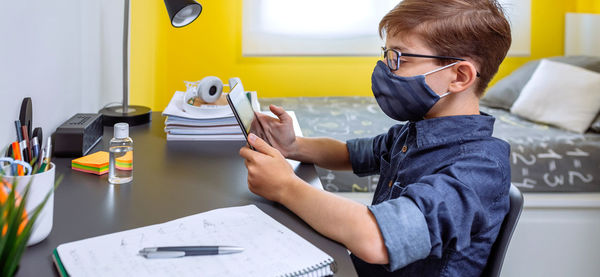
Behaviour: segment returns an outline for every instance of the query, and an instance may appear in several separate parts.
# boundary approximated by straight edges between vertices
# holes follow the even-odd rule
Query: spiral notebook
[[[61,276],[323,276],[332,275],[335,270],[334,260],[327,254],[266,214],[254,205],[218,209],[186,217],[163,223],[86,239],[59,245],[53,252],[53,259]],[[240,253],[225,255],[194,256],[166,259],[147,259],[138,255],[138,251],[144,247],[165,246],[176,246],[178,245],[231,245],[243,247],[244,251]]]

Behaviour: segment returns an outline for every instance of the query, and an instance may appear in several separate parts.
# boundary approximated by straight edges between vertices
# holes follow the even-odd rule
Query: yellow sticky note
[[[109,158],[109,153],[105,151],[99,151],[92,154],[90,154],[74,160],[72,160],[72,169],[85,172],[92,173],[99,175],[104,174],[108,172]],[[122,157],[116,159],[116,168],[123,170],[132,170],[133,164],[133,152],[129,151]]]
[[[109,161],[109,153],[104,151],[99,151],[92,154],[87,155],[77,159],[73,160],[72,163],[92,167],[102,167],[108,165]]]

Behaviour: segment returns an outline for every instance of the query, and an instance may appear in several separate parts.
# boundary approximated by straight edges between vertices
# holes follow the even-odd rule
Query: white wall
[[[14,123],[18,118],[20,105],[24,97],[31,97],[33,101],[33,127],[43,127],[45,139],[63,122],[78,112],[96,112],[107,103],[120,100],[122,93],[121,82],[122,16],[123,0],[82,1],[78,0],[52,0],[7,1],[3,0],[0,3],[0,150],[16,139]]]
[[[591,277],[600,275],[600,222],[600,193],[525,193],[525,206],[508,249],[501,274],[502,277],[519,276],[538,276],[551,277],[570,276]]]

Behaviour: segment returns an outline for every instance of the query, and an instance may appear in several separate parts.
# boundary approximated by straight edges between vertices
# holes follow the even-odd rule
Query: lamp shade
[[[165,5],[170,18],[172,26],[177,28],[185,26],[192,22],[198,17],[202,10],[202,6],[194,0],[164,0]]]

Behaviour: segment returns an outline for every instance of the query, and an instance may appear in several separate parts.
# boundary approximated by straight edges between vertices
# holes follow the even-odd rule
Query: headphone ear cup
[[[207,76],[200,81],[198,87],[198,92],[197,90],[198,95],[204,102],[209,103],[214,103],[220,98],[223,91],[223,84],[221,80],[217,77],[213,76]]]

